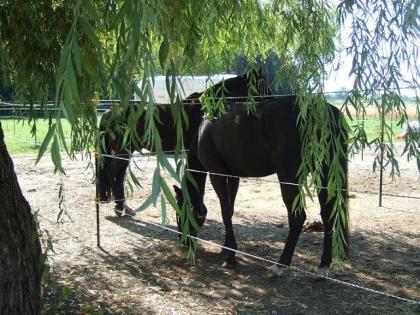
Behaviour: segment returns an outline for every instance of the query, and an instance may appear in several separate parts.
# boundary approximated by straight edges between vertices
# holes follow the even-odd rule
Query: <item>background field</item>
[[[8,118],[0,116],[0,121],[2,124],[6,137],[5,141],[10,154],[32,153],[36,152],[48,130],[48,120],[40,118],[36,119],[36,131],[34,137],[31,133],[31,128],[26,118]],[[374,138],[379,137],[380,131],[380,120],[376,108],[368,107],[364,123],[365,130],[369,141],[372,141]],[[408,117],[414,119],[415,119],[418,111],[414,98],[406,98],[404,100]],[[397,126],[397,122],[395,117],[387,117],[387,124],[392,124],[395,136],[402,130],[401,126]],[[329,102],[338,107],[340,107],[343,103],[343,98],[328,98]],[[62,118],[62,123],[66,132],[70,134],[70,126],[66,120]],[[351,110],[354,120],[347,119],[351,127],[358,123],[355,116],[355,112]],[[393,141],[400,141],[394,137]]]
[[[10,155],[21,154],[36,154],[48,130],[48,120],[40,118],[36,119],[36,130],[33,136],[31,132],[32,128],[27,118],[18,119],[16,118],[0,118],[0,120],[5,136],[5,142]],[[66,119],[62,119],[62,122],[66,135],[70,136],[70,125]]]

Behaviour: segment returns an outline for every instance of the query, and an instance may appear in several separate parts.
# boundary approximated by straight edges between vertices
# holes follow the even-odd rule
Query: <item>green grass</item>
[[[40,146],[48,130],[48,119],[36,119],[36,137],[31,136],[31,131],[32,127],[28,124],[28,119],[23,119],[19,120],[10,118],[0,118],[0,122],[5,136],[5,141],[9,154],[12,155],[26,154],[35,156],[38,152]],[[66,119],[62,119],[63,128],[66,134],[70,135],[70,126]]]
[[[48,130],[48,120],[44,119],[37,119],[36,128],[36,138],[31,136],[31,127],[28,123],[27,119],[19,120],[8,118],[0,118],[3,130],[5,134],[5,141],[10,155],[28,154],[32,154],[35,156],[38,152],[39,146],[42,142]],[[379,119],[367,117],[364,123],[369,142],[380,135],[380,123]],[[70,133],[70,126],[67,120],[63,119],[62,122],[64,129],[68,137]],[[401,131],[401,128],[396,126],[396,122],[393,120],[393,126],[395,135]],[[349,121],[350,127],[357,123]],[[391,121],[387,119],[387,123],[391,123]]]
[[[366,117],[363,123],[364,127],[368,140],[369,141],[371,141],[376,138],[381,136],[380,135],[381,127],[380,120],[376,118]],[[385,120],[387,124],[392,126],[394,134],[393,141],[398,142],[402,141],[404,140],[396,139],[397,134],[401,132],[402,128],[399,126],[397,126],[397,121],[388,119]],[[353,126],[357,125],[357,121],[350,121],[348,118],[348,122],[352,130],[354,129]],[[385,135],[385,141],[387,141],[386,134]],[[360,125],[363,122],[359,122]]]

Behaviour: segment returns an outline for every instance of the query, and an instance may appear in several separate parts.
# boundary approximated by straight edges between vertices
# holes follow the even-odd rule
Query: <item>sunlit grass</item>
[[[25,154],[31,154],[36,155],[43,140],[48,131],[49,124],[48,123],[48,119],[44,119],[40,118],[36,119],[36,131],[34,135],[31,134],[32,124],[30,126],[28,119],[0,118],[0,122],[5,135],[5,142],[10,155]],[[62,119],[62,124],[65,132],[68,136],[70,133],[70,125],[66,119]]]
[[[352,120],[348,119],[348,123],[353,131],[356,124],[363,125],[365,131],[369,142],[375,139],[380,137],[381,129],[381,123],[379,119],[367,117],[362,121],[364,122],[360,121]],[[386,119],[386,124],[392,127],[394,135],[392,140],[396,142],[404,141],[396,138],[397,134],[402,131],[402,127],[397,125],[397,120]],[[385,141],[388,140],[385,134]]]

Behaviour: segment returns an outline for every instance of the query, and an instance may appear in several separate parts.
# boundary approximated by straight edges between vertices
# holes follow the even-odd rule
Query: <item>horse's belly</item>
[[[263,177],[275,173],[275,168],[273,164],[271,152],[258,121],[246,117],[240,126],[228,122],[224,124],[223,121],[208,122],[199,137],[199,158],[205,169],[211,172],[220,173],[244,177]]]
[[[270,158],[271,155],[266,152],[254,152],[238,150],[235,155],[225,158],[225,162],[227,165],[227,169],[232,173],[230,174],[242,177],[262,177],[270,175],[275,173],[275,168]]]

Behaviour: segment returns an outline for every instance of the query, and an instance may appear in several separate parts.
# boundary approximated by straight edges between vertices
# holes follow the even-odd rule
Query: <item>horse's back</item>
[[[270,99],[259,103],[254,113],[249,113],[243,105],[233,104],[227,106],[228,110],[221,118],[204,121],[200,128],[198,143],[199,157],[205,167],[210,171],[216,171],[216,168],[229,170],[233,175],[256,177],[265,176],[275,173],[284,168],[297,169],[301,160],[301,144],[299,132],[299,110],[295,96],[289,96]],[[341,114],[339,110],[331,105],[327,105],[336,121]]]
[[[231,174],[242,176],[264,176],[273,173],[273,169],[271,161],[267,154],[268,150],[262,131],[261,121],[245,114],[241,111],[232,111],[225,114],[223,118],[203,121],[199,131],[198,144],[198,152],[200,160],[205,168],[210,171],[219,172],[224,172],[228,170]]]
[[[297,115],[294,109],[294,98],[283,99],[279,98],[259,103],[255,113],[249,113],[243,105],[231,105],[226,113],[220,119],[206,120],[200,128],[199,139],[199,157],[205,167],[213,171],[216,166],[221,168],[220,164],[235,175],[257,177],[266,176],[277,172],[277,159],[282,153],[290,156],[290,149],[295,150],[295,156],[299,147],[299,141],[296,124]]]

